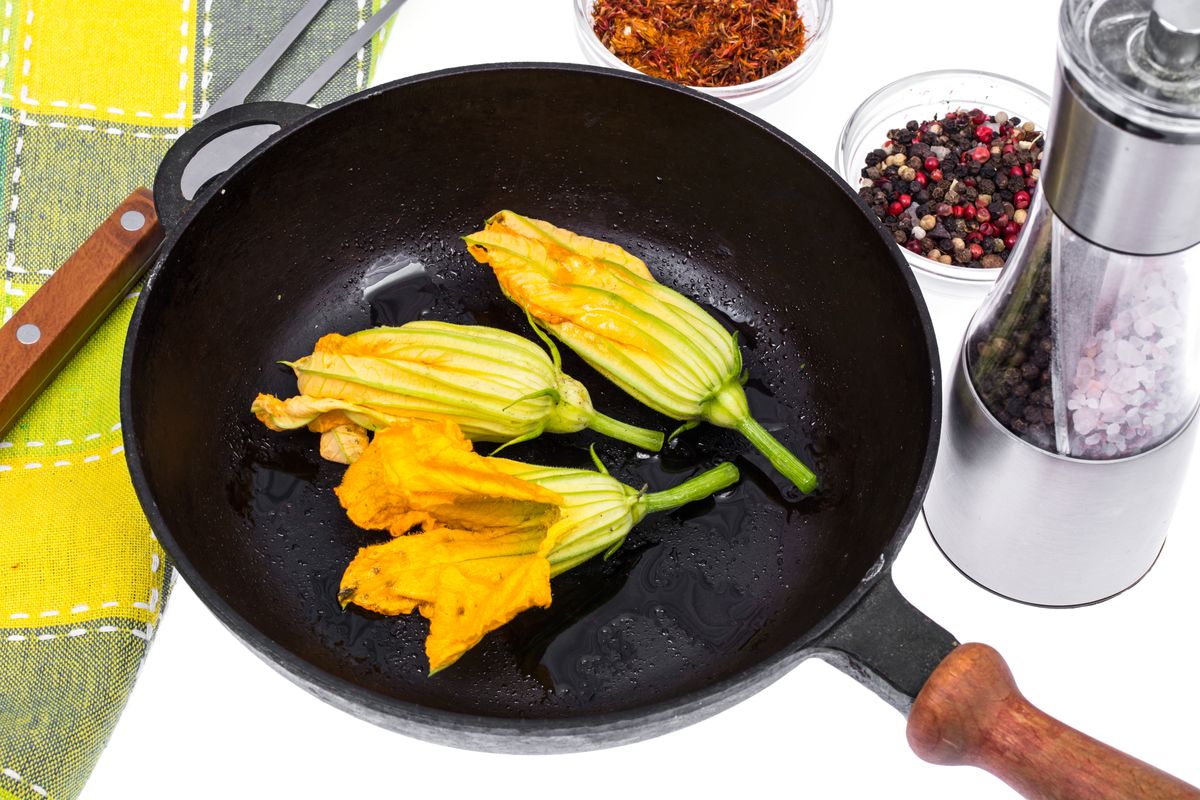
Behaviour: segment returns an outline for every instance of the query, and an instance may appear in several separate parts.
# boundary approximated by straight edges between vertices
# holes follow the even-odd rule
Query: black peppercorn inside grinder
[[[1064,607],[1100,601],[1128,588],[1149,570],[1161,550],[1192,451],[1200,382],[1200,206],[1194,197],[1200,168],[1200,0],[1064,0],[1060,20],[1060,51],[1053,113],[1041,181],[1025,230],[999,282],[968,328],[953,383],[941,457],[924,510],[933,535],[948,558],[969,577],[1001,595],[1031,603]]]

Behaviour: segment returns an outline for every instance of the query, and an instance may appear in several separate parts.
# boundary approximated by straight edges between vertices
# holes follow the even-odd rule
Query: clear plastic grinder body
[[[924,510],[933,535],[946,556],[970,578],[1005,597],[1042,605],[1069,606],[1101,601],[1135,584],[1152,566],[1163,545],[1192,452],[1200,383],[1200,205],[1196,199],[1195,176],[1200,175],[1200,0],[1065,0],[1061,13],[1059,62],[1042,179],[1005,273],[969,326],[951,385],[941,455]]]

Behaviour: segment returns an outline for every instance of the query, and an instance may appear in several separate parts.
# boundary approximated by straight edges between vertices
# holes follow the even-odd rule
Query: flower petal
[[[431,674],[450,665],[488,633],[530,607],[550,605],[550,566],[546,557],[550,544],[546,527],[492,536],[437,527],[422,533],[398,538],[362,549],[343,574],[341,600],[384,614],[406,614],[417,608],[430,622],[430,631],[425,643]]]
[[[556,493],[503,473],[475,452],[456,424],[448,420],[436,421],[406,420],[378,433],[364,454],[348,468],[336,493],[353,523],[368,529],[384,529],[399,537],[421,523],[474,532],[502,533],[529,528],[546,529],[558,518],[562,498]]]

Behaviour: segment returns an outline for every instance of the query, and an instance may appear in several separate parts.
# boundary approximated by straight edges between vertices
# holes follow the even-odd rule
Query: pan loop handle
[[[154,185],[154,197],[159,219],[167,230],[174,230],[192,202],[212,180],[225,172],[280,131],[313,113],[312,107],[293,103],[265,101],[235,106],[203,119],[182,135],[169,150],[157,172]]]

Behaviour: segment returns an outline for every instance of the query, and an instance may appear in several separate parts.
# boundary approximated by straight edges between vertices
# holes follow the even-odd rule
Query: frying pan
[[[124,356],[121,407],[131,477],[150,522],[190,586],[236,636],[295,683],[347,711],[406,734],[459,747],[527,753],[606,747],[661,734],[718,712],[762,688],[811,655],[831,660],[909,716],[909,741],[929,761],[978,764],[1035,796],[1132,796],[1149,788],[1163,796],[1197,796],[1179,781],[1065,727],[1026,704],[994,650],[959,642],[899,596],[889,570],[918,513],[935,459],[940,417],[938,360],[929,316],[900,255],[852,193],[809,151],[766,123],[718,101],[650,79],[593,68],[529,64],[454,69],[388,84],[317,111],[273,102],[232,109],[197,125],[159,171],[154,200],[169,234],[135,311]],[[653,459],[606,440],[598,445],[613,474],[631,484],[665,488],[722,459],[735,459],[745,476],[738,486],[715,498],[645,520],[614,557],[588,563],[554,580],[552,607],[523,613],[436,677],[426,677],[421,617],[386,618],[339,607],[335,594],[342,571],[359,547],[380,537],[352,526],[332,495],[343,468],[320,460],[313,434],[267,432],[247,411],[256,392],[294,393],[294,377],[276,361],[305,354],[320,335],[422,316],[528,331],[518,309],[502,298],[489,271],[470,260],[459,238],[503,207],[620,243],[643,257],[659,278],[699,301],[742,335],[755,414],[816,467],[823,487],[808,498],[793,493],[737,435],[707,425],[689,432]],[[186,204],[177,189],[187,152],[229,129],[266,122],[282,131]],[[568,354],[565,369],[590,387],[598,409],[640,425],[673,428]],[[507,454],[530,462],[586,466],[589,435],[541,438]],[[383,265],[414,261],[425,266],[425,282],[367,303],[363,277]]]

